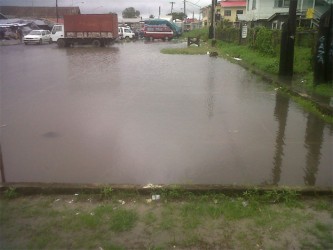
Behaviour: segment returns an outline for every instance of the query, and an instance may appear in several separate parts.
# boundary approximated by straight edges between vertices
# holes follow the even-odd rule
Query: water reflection
[[[211,58],[211,60],[209,60],[209,69],[207,72],[207,88],[206,86],[207,92],[207,96],[206,100],[208,116],[210,119],[213,118],[214,114],[214,110],[215,100],[214,96],[215,86],[215,58]]]
[[[307,150],[306,161],[306,166],[304,170],[305,171],[304,182],[306,185],[313,186],[316,184],[316,177],[320,163],[321,157],[321,151],[323,140],[323,132],[325,127],[325,123],[317,120],[319,119],[312,114],[309,114],[307,118],[307,124],[306,128],[304,145]]]
[[[285,132],[286,128],[288,111],[289,107],[289,97],[284,96],[278,93],[277,92],[276,97],[274,115],[278,123],[278,129],[276,133],[276,137],[275,141],[276,143],[275,150],[275,154],[273,160],[273,184],[276,185],[280,182],[281,172],[282,162],[284,154],[285,138]]]

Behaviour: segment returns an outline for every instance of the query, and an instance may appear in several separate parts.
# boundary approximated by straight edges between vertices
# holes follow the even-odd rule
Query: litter
[[[235,57],[232,59],[239,61],[241,61],[243,59]]]
[[[242,203],[243,207],[247,207],[248,206],[248,202],[247,201],[243,201]]]
[[[143,187],[144,189],[149,188],[159,188],[163,187],[159,185],[155,185],[150,183],[148,184]]]
[[[73,195],[77,196],[80,195],[76,193]]]
[[[160,195],[152,195],[152,200],[160,200]]]
[[[151,203],[152,201],[152,199],[146,199],[147,204],[148,203]]]
[[[122,205],[124,205],[126,202],[122,200],[118,200],[118,202]]]

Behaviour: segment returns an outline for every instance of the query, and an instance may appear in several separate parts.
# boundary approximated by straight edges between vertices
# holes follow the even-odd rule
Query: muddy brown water
[[[27,46],[23,45],[0,47],[1,111],[0,115],[1,145],[6,182],[143,184],[150,183],[168,184],[275,185],[333,187],[332,154],[333,128],[313,115],[306,112],[291,100],[278,94],[272,86],[238,66],[222,59],[203,56],[164,55],[159,52],[161,48],[185,46],[185,44],[156,42],[152,43],[137,42],[114,45],[108,48],[78,47],[59,50],[55,45]]]

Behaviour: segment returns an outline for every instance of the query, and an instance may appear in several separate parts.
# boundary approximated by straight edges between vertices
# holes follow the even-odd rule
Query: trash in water
[[[53,202],[57,202],[61,200],[60,199],[57,199]]]
[[[74,200],[69,201],[67,202],[71,204],[72,203],[73,203]]]

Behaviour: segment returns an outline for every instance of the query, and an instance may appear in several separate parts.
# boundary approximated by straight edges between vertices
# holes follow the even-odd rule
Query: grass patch
[[[100,249],[131,249],[135,248],[146,249],[167,249],[175,247],[191,247],[209,249],[218,247],[231,249],[248,248],[255,248],[258,244],[263,249],[275,248],[283,239],[285,229],[292,234],[303,236],[294,240],[305,246],[332,247],[327,234],[333,224],[333,217],[331,217],[332,205],[327,198],[300,199],[298,194],[290,190],[270,191],[249,190],[240,195],[228,196],[223,194],[210,192],[203,194],[194,194],[179,187],[175,186],[169,190],[164,189],[160,200],[147,203],[146,199],[151,196],[139,195],[134,191],[125,193],[125,197],[119,192],[113,192],[111,201],[107,196],[102,201],[99,194],[93,195],[87,200],[72,200],[73,196],[21,196],[14,199],[2,198],[0,204],[0,225],[2,244],[3,249]],[[120,199],[127,203],[119,203]],[[305,227],[310,229],[303,232]],[[316,217],[324,214],[324,217]]]
[[[118,209],[116,210],[115,210],[111,216],[110,224],[110,228],[112,231],[119,232],[127,231],[133,228],[138,219],[138,216],[136,212],[132,210]]]

